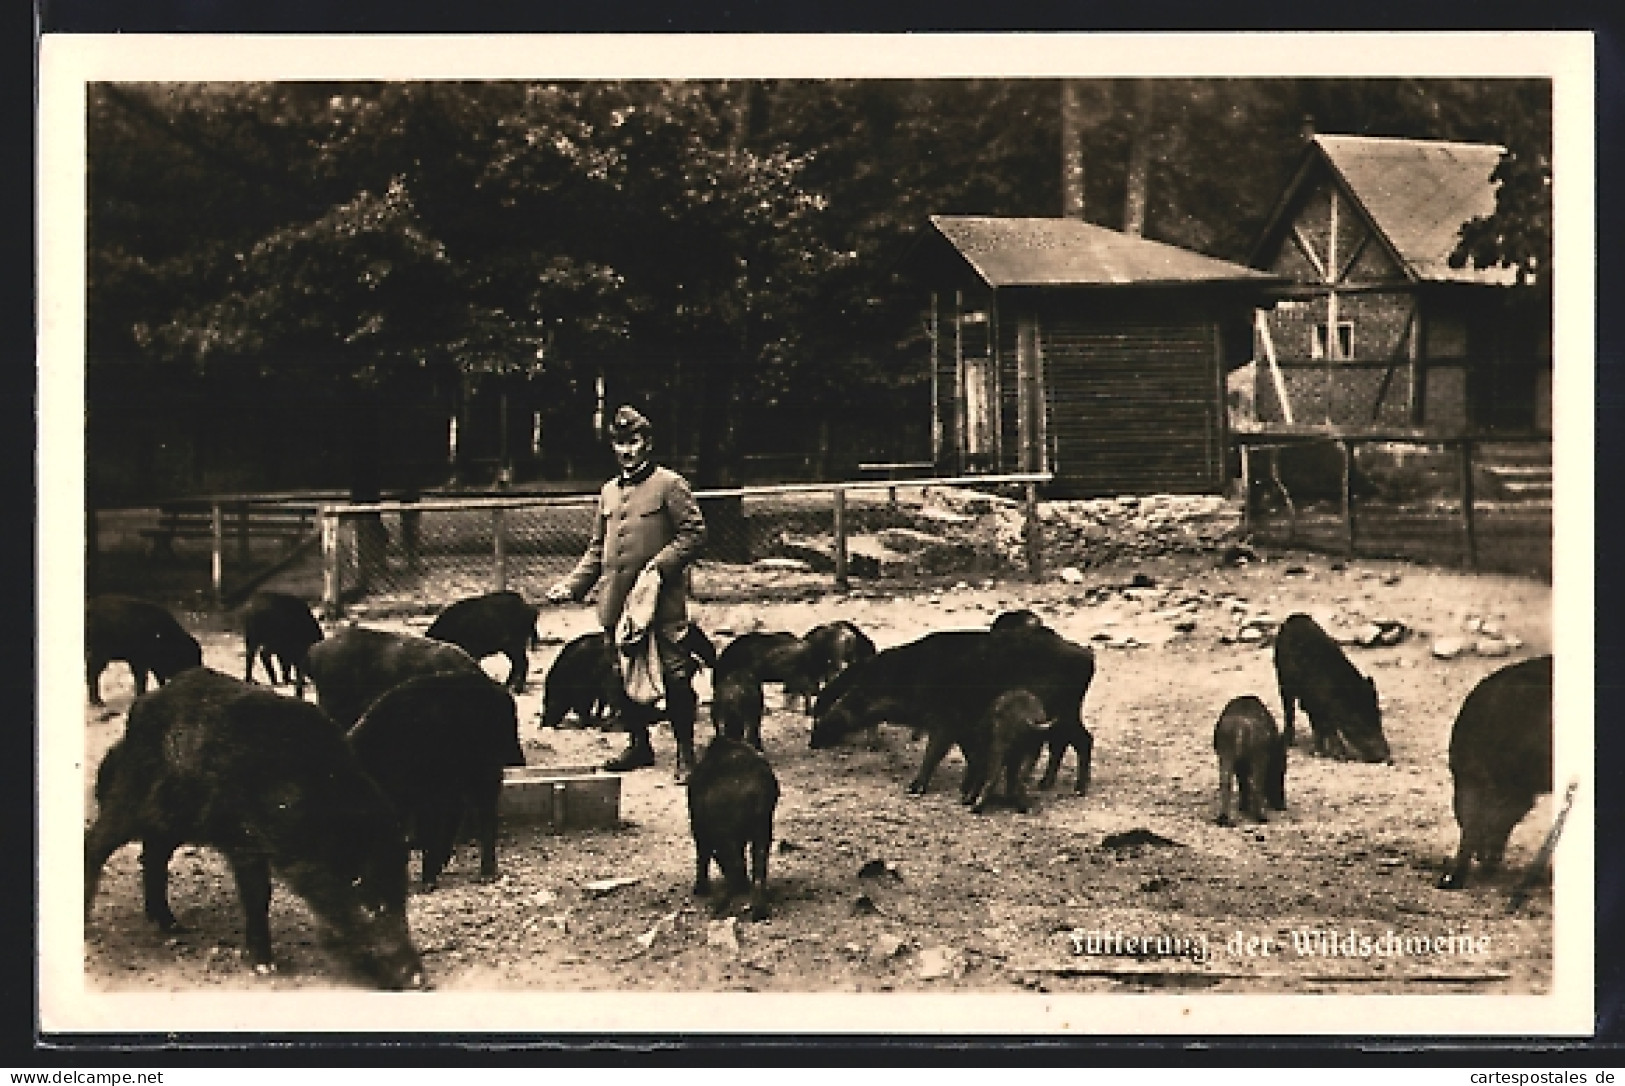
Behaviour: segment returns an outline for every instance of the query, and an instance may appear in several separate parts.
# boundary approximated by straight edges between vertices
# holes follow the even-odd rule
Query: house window
[[[1311,347],[1311,357],[1315,359],[1324,359],[1329,357],[1341,359],[1349,359],[1353,357],[1353,323],[1349,321],[1340,321],[1336,324],[1335,355],[1329,351],[1330,329],[1327,324],[1314,325]]]

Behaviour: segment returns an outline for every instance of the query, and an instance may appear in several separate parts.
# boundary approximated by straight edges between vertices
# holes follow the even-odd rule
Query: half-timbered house
[[[1402,427],[1428,433],[1542,433],[1551,427],[1550,295],[1543,285],[1519,285],[1513,269],[1451,266],[1463,223],[1494,212],[1494,172],[1504,149],[1485,144],[1318,134],[1308,141],[1302,161],[1263,231],[1249,264],[1292,281],[1279,304],[1256,319],[1256,406],[1259,422],[1361,429]]]

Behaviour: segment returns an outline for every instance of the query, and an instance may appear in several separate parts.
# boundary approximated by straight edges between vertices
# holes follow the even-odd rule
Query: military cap
[[[628,405],[622,405],[616,411],[609,428],[611,437],[623,439],[637,435],[652,436],[653,427],[649,420],[634,408]]]

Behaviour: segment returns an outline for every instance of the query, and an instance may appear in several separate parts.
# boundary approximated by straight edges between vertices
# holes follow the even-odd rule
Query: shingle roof
[[[1269,283],[1278,278],[1250,268],[1074,219],[931,216],[929,221],[990,286],[1119,286],[1178,285],[1221,282]]]
[[[1313,141],[1413,274],[1420,280],[1480,283],[1514,283],[1516,276],[1514,268],[1450,268],[1447,259],[1458,243],[1460,227],[1470,219],[1494,212],[1496,183],[1490,179],[1505,149],[1492,145],[1396,138],[1317,135]]]

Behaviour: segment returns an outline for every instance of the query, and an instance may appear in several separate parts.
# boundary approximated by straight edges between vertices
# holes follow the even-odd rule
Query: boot
[[[677,750],[674,777],[678,783],[686,783],[695,765],[695,755],[693,739],[697,708],[697,699],[686,676],[667,675],[667,706]]]
[[[676,740],[677,753],[674,780],[680,784],[686,783],[694,768],[695,762],[694,744],[692,738]]]
[[[613,772],[623,772],[651,766],[655,764],[655,758],[646,726],[633,729],[631,739],[627,747],[621,753],[604,764],[604,769]]]

